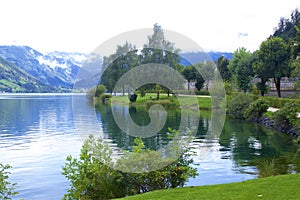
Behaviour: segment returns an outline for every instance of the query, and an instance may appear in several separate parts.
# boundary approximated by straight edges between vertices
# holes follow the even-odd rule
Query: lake
[[[66,191],[69,183],[61,174],[63,164],[68,155],[78,156],[82,143],[82,136],[78,135],[77,127],[74,121],[72,101],[73,97],[71,94],[0,94],[0,163],[12,165],[10,181],[17,183],[17,190],[20,194],[14,199],[46,200],[61,199]],[[269,161],[275,161],[275,167],[279,174],[300,172],[300,162],[298,148],[288,136],[270,130],[259,125],[231,119],[226,119],[224,127],[219,139],[206,139],[205,136],[209,130],[211,123],[209,111],[201,111],[199,121],[198,131],[192,144],[196,149],[197,155],[193,157],[199,174],[196,178],[190,179],[186,186],[206,185],[242,181],[255,178],[265,168],[260,164]],[[111,107],[107,106],[101,106],[94,112],[94,108],[88,104],[84,95],[76,93],[76,98],[80,100],[80,108],[86,112],[82,112],[82,119],[88,123],[91,117],[89,113],[95,113],[99,126],[99,130],[110,143],[120,149],[131,149],[134,137],[126,135],[118,126],[113,118],[112,109],[117,109],[124,117],[124,113],[130,114],[135,122],[140,125],[145,125],[149,123],[150,119],[145,108],[141,107],[128,107],[121,105]],[[174,109],[169,109],[165,126],[157,135],[144,139],[146,146],[152,149],[156,149],[169,142],[166,134],[168,127],[177,128],[181,117],[180,110]],[[202,157],[198,148],[203,145],[209,148],[210,153]]]

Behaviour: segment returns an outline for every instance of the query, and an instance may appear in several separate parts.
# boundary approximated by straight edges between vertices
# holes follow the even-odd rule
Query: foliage
[[[141,97],[144,97],[146,95],[146,91],[142,88],[141,87],[140,92]]]
[[[244,115],[245,118],[251,120],[256,119],[262,116],[263,114],[263,113],[267,112],[267,111],[269,107],[269,102],[267,100],[263,99],[258,99],[256,100],[250,104],[250,106],[245,110]]]
[[[205,90],[201,90],[203,91],[195,91],[195,95],[202,95],[209,96],[210,95],[209,91]]]
[[[284,77],[289,77],[292,71],[290,63],[291,51],[290,47],[286,42],[285,44],[284,40],[278,37],[272,37],[261,43],[258,55],[260,63],[257,67],[258,67],[260,71],[267,72],[265,76],[267,76],[264,78],[273,78],[276,88],[277,89],[278,97],[281,97],[280,84],[281,78]]]
[[[238,93],[238,94],[234,96],[228,101],[227,110],[227,114],[232,117],[238,119],[245,119],[244,114],[245,111],[256,98],[256,96],[243,93]]]
[[[127,72],[131,69],[140,65],[152,63],[157,64],[161,64],[166,65],[176,70],[180,71],[183,68],[180,64],[180,57],[178,54],[180,50],[176,48],[174,43],[172,43],[165,38],[163,29],[159,25],[155,24],[153,30],[153,34],[148,37],[148,42],[144,46],[142,50],[137,50],[135,46],[127,42],[122,46],[117,46],[116,53],[104,58],[103,65],[103,72],[101,79],[101,83],[104,84],[109,92],[112,92],[118,80]],[[140,88],[145,90],[154,89],[156,84],[147,84]],[[125,92],[125,85],[122,89],[123,95]],[[168,89],[161,86],[162,89],[168,90]],[[167,79],[172,77],[164,77]]]
[[[113,96],[110,94],[101,94],[100,97],[102,103],[106,103],[108,100],[109,99]]]
[[[265,99],[269,101],[270,107],[281,108],[283,108],[285,104],[291,103],[295,104],[296,108],[300,110],[300,99],[283,98],[273,97],[267,96],[269,97],[264,97]]]
[[[105,85],[108,91],[112,92],[115,86],[115,85],[120,78],[121,77],[132,68],[139,65],[139,57],[137,54],[137,50],[135,46],[127,42],[123,45],[118,45],[115,53],[107,57],[103,57],[103,69],[101,79],[101,84]],[[123,93],[125,92],[123,87]]]
[[[252,66],[255,74],[257,78],[260,78],[260,83],[259,81],[256,85],[257,89],[261,91],[261,96],[264,96],[266,92],[267,94],[268,88],[266,84],[269,79],[271,76],[271,71],[270,71],[268,66],[262,65],[261,59],[259,57],[260,51],[258,50],[252,53]]]
[[[9,165],[4,165],[0,163],[0,199],[7,200],[12,199],[12,197],[19,193],[14,191],[15,189],[16,184],[15,183],[11,183],[8,181],[10,172],[8,172],[6,171],[12,167]]]
[[[217,68],[224,82],[225,81],[230,81],[231,79],[232,74],[231,73],[228,67],[229,63],[229,60],[223,56],[222,56],[218,59],[217,64]]]
[[[190,90],[190,81],[191,81],[196,79],[196,75],[197,71],[195,67],[193,66],[187,66],[183,69],[182,74],[184,77],[188,82],[188,90]]]
[[[199,93],[202,88],[203,88],[205,81],[201,75],[197,75],[196,77],[196,81],[195,86],[198,91]]]
[[[291,19],[285,18],[281,18],[278,24],[278,27],[276,27],[273,36],[276,37],[281,37],[284,41],[289,42],[297,37],[297,27],[299,27],[300,23],[300,14],[298,9],[296,9],[292,12],[291,17]]]
[[[224,83],[224,87],[226,94],[227,95],[231,95],[232,91],[232,85],[229,81],[225,81]]]
[[[87,98],[91,101],[93,101],[94,97],[101,97],[101,95],[105,93],[106,89],[106,87],[102,84],[100,85],[98,85],[94,87],[87,92]]]
[[[274,117],[275,123],[276,125],[283,124],[291,125],[295,125],[296,120],[297,118],[297,114],[298,110],[296,104],[294,103],[286,103],[282,108],[274,113]]]
[[[106,87],[102,84],[98,85],[96,87],[95,97],[99,97],[103,94],[105,93],[106,89]]]
[[[70,182],[70,187],[65,195],[63,199],[87,199],[92,200],[117,198],[160,189],[174,188],[179,186],[182,187],[189,177],[196,177],[196,169],[189,166],[193,161],[189,155],[190,148],[187,148],[179,158],[170,164],[156,171],[137,173],[131,173],[117,170],[112,168],[113,164],[111,159],[112,155],[111,149],[99,139],[97,140],[91,135],[85,142],[81,150],[81,153],[79,158],[68,157],[64,166],[63,167],[63,174]],[[145,162],[153,162],[162,161],[169,158],[162,157],[161,153],[145,148],[145,147],[141,139],[135,139],[135,145],[132,153],[124,152],[124,156],[118,160],[115,167],[123,169],[124,165],[121,163],[125,163],[125,167],[130,166],[140,160],[142,165]],[[175,132],[173,130],[171,134],[175,134]]]
[[[192,66],[187,66],[182,70],[182,74],[187,81],[188,81],[188,90],[190,90],[190,82],[192,81],[196,81],[195,86],[198,91],[199,91],[203,88],[205,80],[203,79],[202,75],[200,75],[199,71],[194,67],[196,66],[190,65]]]
[[[200,72],[201,77],[205,80],[206,84],[206,89],[207,91],[209,87],[209,83],[214,77],[214,73],[216,68],[215,63],[211,61],[208,61],[204,63],[197,63],[194,65],[196,69]]]
[[[136,102],[137,98],[137,94],[135,93],[131,94],[130,93],[129,98],[130,102]]]
[[[244,91],[248,91],[250,88],[250,82],[253,78],[254,74],[252,67],[251,53],[244,48],[239,48],[234,52],[232,60],[229,62],[229,66],[228,67],[233,75],[238,87]]]
[[[284,158],[279,157],[275,158],[275,157],[271,158],[259,158],[252,161],[250,162],[254,164],[253,165],[257,166],[259,178],[263,178],[273,176],[285,174],[287,174],[287,168],[282,163],[282,159]]]

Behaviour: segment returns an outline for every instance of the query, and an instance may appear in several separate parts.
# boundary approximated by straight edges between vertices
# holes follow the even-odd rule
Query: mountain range
[[[97,70],[101,69],[102,59],[100,56],[96,56],[92,54],[87,54],[75,52],[71,53],[67,52],[59,52],[57,51],[44,54],[28,46],[0,46],[0,92],[71,92],[75,82],[81,87],[85,88],[89,86],[87,80],[95,79],[95,74],[101,74]],[[194,59],[203,61],[209,59],[217,60],[220,56],[224,55],[226,58],[231,59],[233,53],[215,52],[209,52],[208,54],[203,52],[187,52],[180,55],[187,59],[193,64]],[[186,61],[182,60],[182,65],[187,65]],[[96,80],[91,81],[95,84]],[[79,77],[78,75],[79,69],[80,70]]]

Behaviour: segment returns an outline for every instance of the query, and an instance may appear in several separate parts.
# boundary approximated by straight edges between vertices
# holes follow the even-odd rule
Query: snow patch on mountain
[[[57,67],[65,69],[69,68],[69,67],[66,62],[60,63],[59,64],[58,60],[54,59],[50,59],[44,56],[41,56],[37,57],[37,59],[39,63],[39,64],[43,65],[47,65],[53,69],[57,68]]]

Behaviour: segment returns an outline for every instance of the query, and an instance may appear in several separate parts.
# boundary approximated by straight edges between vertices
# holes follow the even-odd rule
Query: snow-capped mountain
[[[87,54],[79,53],[54,52],[43,54],[32,48],[27,46],[0,46],[0,57],[1,57],[19,67],[29,74],[34,77],[38,80],[50,86],[61,88],[71,89],[72,88],[77,75],[80,68],[85,61],[88,56]]]

